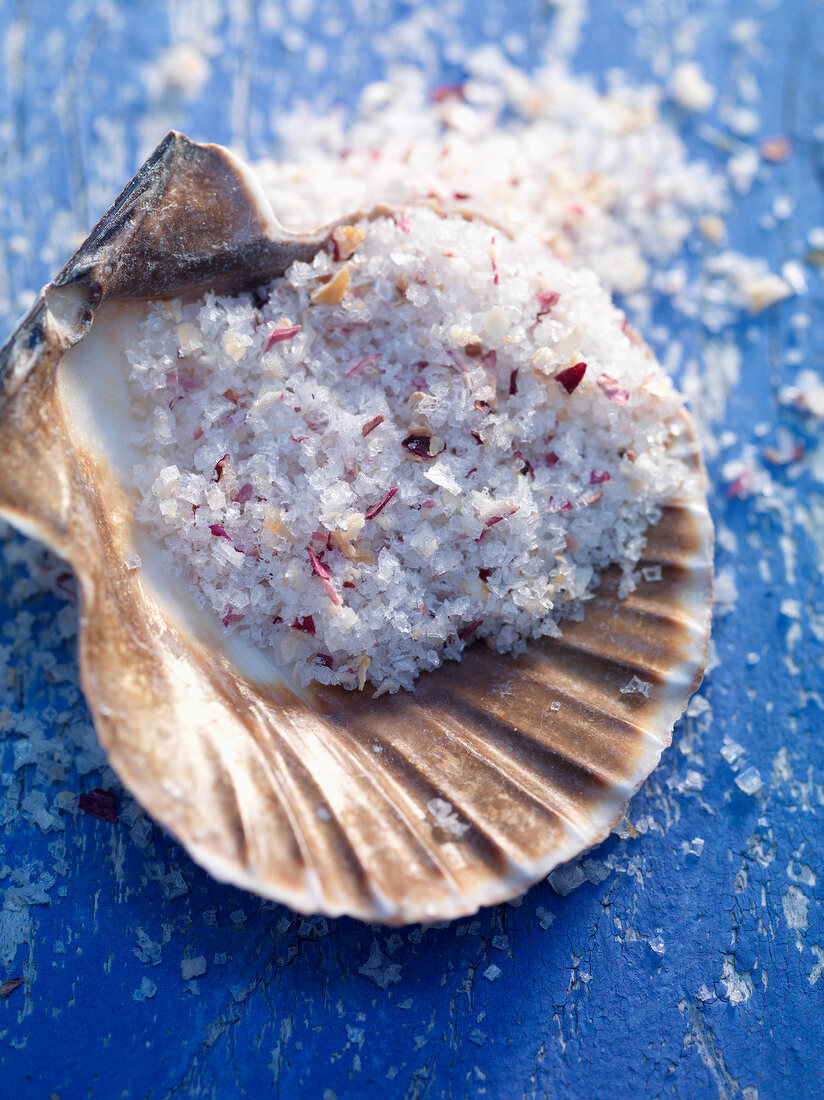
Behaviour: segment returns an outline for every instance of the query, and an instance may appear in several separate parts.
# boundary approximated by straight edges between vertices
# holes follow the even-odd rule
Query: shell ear
[[[261,191],[242,162],[222,146],[192,143],[184,134],[170,132],[90,233],[89,237],[53,282],[56,288],[79,282],[88,288],[96,305],[103,301],[165,297],[206,288],[245,290],[282,274],[294,260],[309,260],[326,241],[328,230],[311,236],[290,235],[279,225]]]

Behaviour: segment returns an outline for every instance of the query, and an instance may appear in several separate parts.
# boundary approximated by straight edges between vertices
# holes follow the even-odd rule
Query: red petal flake
[[[114,792],[99,788],[94,788],[89,791],[80,793],[78,800],[78,806],[80,810],[91,815],[114,824],[119,822],[118,807],[118,797]]]
[[[314,573],[321,578],[327,580],[331,579],[331,573],[327,566],[322,562],[314,551],[309,547],[306,548]]]
[[[302,328],[299,324],[290,326],[283,326],[275,328],[270,334],[264,348],[264,353],[268,352],[278,343],[292,339],[301,332]]]
[[[611,476],[609,472],[592,470],[590,476],[589,483],[592,485],[601,484],[610,480],[611,480]]]
[[[618,405],[626,405],[629,400],[629,391],[620,387],[616,379],[606,374],[601,374],[595,382],[609,400]]]
[[[330,669],[334,669],[335,662],[331,655],[319,652],[313,657],[313,662],[317,662]]]
[[[431,436],[426,434],[412,432],[401,442],[401,446],[416,457],[425,460],[431,460],[434,456],[430,455],[429,451]]]
[[[375,353],[361,360],[352,367],[345,373],[344,378],[349,378],[361,369],[367,366],[371,366],[375,365],[381,360],[381,353]]]
[[[220,523],[210,524],[209,527],[212,536],[224,538],[231,542],[232,540],[230,536],[227,532],[223,524]]]
[[[324,578],[320,578],[323,587],[329,599],[334,605],[339,606],[342,604],[342,599],[334,588],[330,580]]]
[[[555,380],[562,385],[569,395],[577,388],[586,373],[587,365],[585,362],[578,362],[563,370],[555,376]]]
[[[397,224],[400,231],[407,235],[411,233],[411,222],[407,214],[403,213],[398,219]]]
[[[216,462],[214,469],[215,471],[215,481],[219,483],[225,471],[226,466],[229,465],[230,457],[228,453]]]
[[[244,614],[236,613],[230,606],[221,621],[223,626],[227,627],[241,621],[245,618]]]
[[[550,312],[560,299],[560,293],[553,291],[540,291],[534,294],[539,306],[537,317],[539,318]]]
[[[469,624],[458,631],[458,638],[461,640],[465,640],[479,628],[483,624],[483,620],[479,619]]]
[[[388,491],[384,498],[377,504],[370,509],[365,515],[365,519],[368,520],[374,519],[385,507],[399,490],[399,487],[394,487]]]
[[[312,614],[302,617],[296,617],[291,626],[291,628],[308,634],[313,637],[316,633],[316,630]]]
[[[238,503],[246,503],[254,494],[254,486],[250,483],[244,483],[237,492],[234,497],[234,501]]]
[[[77,591],[73,574],[69,572],[62,572],[55,578],[55,586],[66,596],[75,602],[78,600]]]
[[[507,511],[504,515],[490,517],[486,522],[486,527],[491,527],[505,519],[513,515],[519,510],[519,505]]]
[[[510,373],[509,390],[509,395],[512,396],[517,395],[518,391],[518,385],[517,381],[519,372],[517,368]]]
[[[753,470],[745,470],[735,478],[728,487],[726,491],[726,495],[728,499],[738,498],[741,499],[747,496],[753,481]]]

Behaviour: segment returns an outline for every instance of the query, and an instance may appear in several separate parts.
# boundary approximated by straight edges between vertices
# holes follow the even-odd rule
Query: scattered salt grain
[[[470,826],[467,822],[461,821],[449,802],[439,798],[434,798],[427,803],[427,808],[432,815],[438,828],[456,837],[461,837],[469,830]]]
[[[761,791],[763,787],[763,781],[759,771],[754,767],[750,766],[744,771],[737,775],[734,780],[737,786],[747,795],[753,795]]]
[[[392,984],[400,981],[402,969],[401,965],[392,961],[383,954],[376,939],[373,938],[369,957],[366,963],[359,967],[358,971],[372,981],[381,989],[386,989]]]
[[[137,1002],[144,1002],[151,999],[156,995],[158,987],[156,983],[145,977],[141,979],[140,988],[133,993],[133,999]]]
[[[548,880],[553,890],[562,896],[566,896],[587,881],[587,876],[579,863],[575,862],[561,866],[549,874]]]
[[[175,900],[185,895],[189,892],[187,883],[179,871],[175,871],[170,873],[163,877],[162,881],[164,896],[169,900]]]
[[[649,697],[654,684],[641,680],[638,676],[633,676],[629,682],[620,688],[621,694],[640,694],[647,698]]]
[[[540,923],[541,930],[546,930],[554,923],[555,917],[544,907],[538,906],[535,911]]]
[[[678,64],[673,72],[671,80],[671,88],[673,97],[676,103],[685,110],[698,113],[708,110],[714,102],[716,93],[714,87],[707,81],[699,64],[693,61],[683,61]]]
[[[189,981],[193,979],[204,975],[207,970],[207,963],[204,956],[199,956],[194,958],[186,958],[181,961],[181,977],[183,981]]]

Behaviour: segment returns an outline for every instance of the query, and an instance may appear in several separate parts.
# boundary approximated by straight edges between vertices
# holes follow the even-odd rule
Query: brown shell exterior
[[[219,653],[188,638],[125,563],[133,520],[125,497],[107,466],[75,441],[55,380],[63,353],[84,336],[101,301],[167,295],[209,286],[239,289],[275,276],[294,259],[310,257],[328,237],[288,238],[262,216],[240,168],[223,150],[170,134],[0,351],[0,514],[50,546],[76,569],[82,591],[80,661],[83,687],[102,743],[122,781],[213,875],[305,911],[395,923],[453,918],[518,894],[559,864],[604,839],[621,818],[631,795],[655,767],[691,692],[700,684],[707,653],[711,606],[712,528],[704,498],[670,501],[649,535],[643,565],[661,565],[662,581],[642,582],[629,598],[618,599],[616,576],[607,575],[581,621],[567,623],[561,638],[534,644],[518,659],[503,658],[476,644],[462,660],[420,677],[415,691],[373,700],[361,694],[319,688],[308,697],[250,682]],[[687,422],[684,455],[700,470],[698,448]],[[651,686],[648,697],[619,690],[635,675]]]

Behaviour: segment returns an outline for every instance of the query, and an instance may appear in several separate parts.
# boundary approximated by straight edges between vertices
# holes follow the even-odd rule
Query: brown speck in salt
[[[376,428],[383,423],[385,418],[381,415],[377,415],[366,423],[362,428],[362,436],[365,437],[371,433]]]
[[[779,135],[763,139],[760,145],[760,150],[762,158],[771,163],[779,163],[788,159],[792,151],[792,145],[790,139],[783,135]]]

